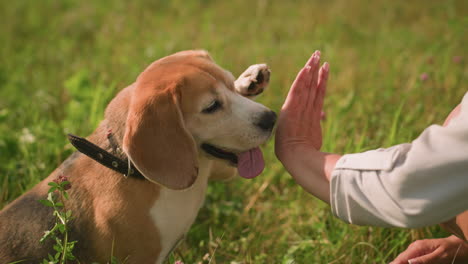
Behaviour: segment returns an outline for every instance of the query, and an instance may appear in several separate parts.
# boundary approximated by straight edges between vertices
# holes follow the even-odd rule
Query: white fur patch
[[[150,214],[160,234],[161,248],[161,252],[156,262],[158,264],[162,263],[179,240],[186,234],[196,218],[199,210],[204,202],[208,178],[211,168],[211,161],[204,161],[200,160],[200,169],[198,177],[193,186],[186,190],[176,191],[162,187],[160,192],[159,197],[151,209]]]

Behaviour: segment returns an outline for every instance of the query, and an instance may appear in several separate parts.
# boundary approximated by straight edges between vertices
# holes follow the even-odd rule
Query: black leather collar
[[[125,161],[115,156],[103,149],[92,143],[84,138],[79,137],[72,134],[68,134],[68,139],[73,146],[80,152],[106,167],[126,176],[138,179],[145,180],[144,176],[130,163],[132,162]]]

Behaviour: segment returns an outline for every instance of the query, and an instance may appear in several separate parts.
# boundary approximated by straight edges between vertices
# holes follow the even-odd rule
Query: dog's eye
[[[222,105],[221,104],[218,100],[213,101],[207,108],[206,108],[201,111],[204,113],[208,113],[206,114],[213,113],[221,108]]]

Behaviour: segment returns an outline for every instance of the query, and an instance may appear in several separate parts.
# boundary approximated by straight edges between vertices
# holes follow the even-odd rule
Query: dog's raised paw
[[[270,71],[269,67],[265,64],[256,64],[252,65],[243,72],[235,82],[235,88],[238,93],[246,97],[252,98],[262,93],[267,87],[269,83],[270,77]]]

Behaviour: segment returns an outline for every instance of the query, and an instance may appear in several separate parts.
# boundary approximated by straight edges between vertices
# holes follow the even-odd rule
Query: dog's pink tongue
[[[263,156],[259,146],[248,151],[238,154],[238,171],[240,176],[244,178],[250,179],[255,177],[259,175],[263,170],[265,166]]]

